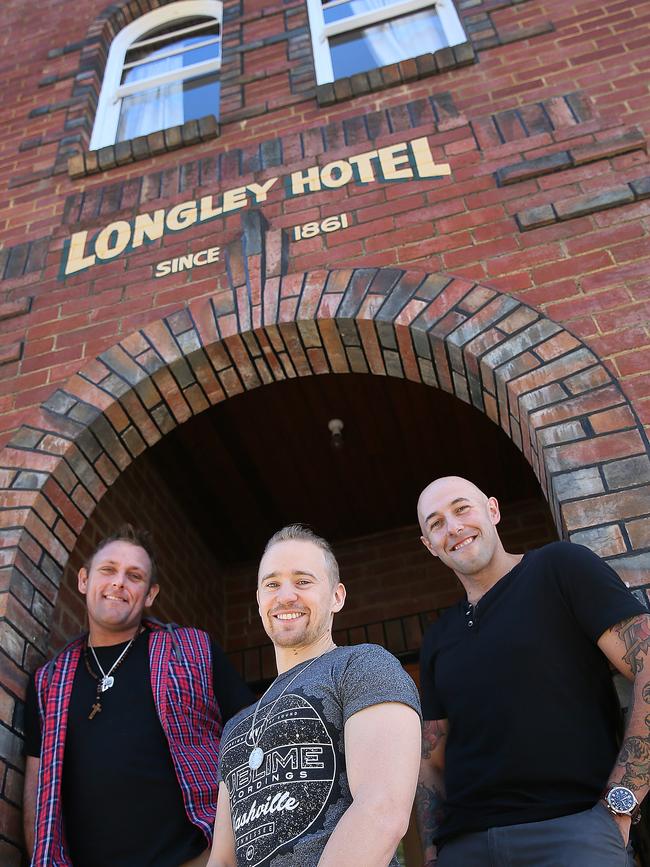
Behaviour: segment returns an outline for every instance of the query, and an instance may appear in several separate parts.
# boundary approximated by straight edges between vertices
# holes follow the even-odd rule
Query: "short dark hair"
[[[150,585],[157,582],[157,568],[151,535],[146,529],[135,527],[129,523],[124,523],[117,528],[112,534],[101,539],[97,544],[85,563],[85,568],[89,571],[93,561],[97,554],[106,546],[114,542],[127,542],[135,546],[142,548],[147,554],[150,560],[151,567],[150,580]]]
[[[276,532],[268,541],[264,549],[263,556],[276,544],[286,541],[301,541],[310,542],[322,550],[329,575],[330,584],[334,588],[340,581],[339,566],[330,544],[308,527],[301,524],[295,523],[284,527]]]

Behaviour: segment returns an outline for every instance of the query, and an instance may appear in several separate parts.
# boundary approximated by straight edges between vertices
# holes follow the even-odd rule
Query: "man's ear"
[[[78,574],[78,588],[79,592],[85,595],[87,591],[88,577],[88,570],[84,567],[80,567]]]
[[[160,585],[156,583],[152,583],[150,587],[147,595],[145,601],[145,607],[149,608],[152,606],[160,590]]]
[[[500,521],[500,511],[498,502],[495,497],[490,497],[488,500],[488,509],[491,520],[495,527]]]
[[[420,536],[420,540],[427,549],[432,556],[437,557],[437,555],[434,550],[429,540],[424,536]]]
[[[334,599],[332,607],[332,611],[335,613],[339,611],[343,608],[345,602],[346,596],[346,588],[340,581],[334,591]]]

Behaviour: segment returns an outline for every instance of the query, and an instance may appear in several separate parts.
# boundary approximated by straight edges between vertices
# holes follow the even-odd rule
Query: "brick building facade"
[[[154,458],[176,432],[231,405],[258,407],[261,393],[302,377],[315,403],[328,382],[393,377],[435,408],[441,430],[447,422],[439,401],[501,432],[512,474],[529,472],[531,481],[510,484],[503,536],[519,550],[559,536],[590,546],[645,598],[650,560],[650,276],[650,166],[647,155],[650,11],[645,0],[456,0],[465,41],[321,84],[315,76],[309,16],[304,0],[224,0],[219,117],[210,114],[90,150],[90,142],[110,47],[120,31],[165,4],[151,0],[46,0],[33,17],[18,0],[7,0],[2,35],[0,323],[0,863],[19,864],[22,700],[29,671],[84,623],[73,579],[93,541],[123,517],[153,526],[164,566],[159,616],[206,626],[221,639],[252,683],[270,676],[250,593],[259,540],[222,561],[211,547],[203,500],[188,514],[192,491],[179,498],[181,451]],[[406,510],[391,521],[343,521],[334,532],[352,602],[338,621],[341,640],[379,640],[412,662],[426,618],[457,597],[457,586],[420,550]],[[221,493],[243,535],[251,516],[232,486]],[[399,480],[402,456],[389,447],[367,456]],[[413,509],[416,479],[401,492]],[[193,457],[197,480],[207,451]],[[438,463],[422,464],[422,485]],[[467,447],[489,465],[479,443]]]

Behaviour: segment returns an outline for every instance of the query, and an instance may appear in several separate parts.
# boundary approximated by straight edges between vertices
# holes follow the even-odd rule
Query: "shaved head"
[[[510,560],[504,550],[497,531],[500,515],[498,503],[494,497],[489,497],[472,482],[459,476],[449,476],[436,479],[423,490],[418,501],[418,517],[422,533],[421,540],[431,554],[452,569],[461,582],[468,580],[475,581],[477,575],[490,576]]]
[[[456,476],[439,477],[429,484],[420,494],[417,507],[418,518],[421,529],[424,533],[427,519],[431,513],[431,505],[437,499],[438,495],[444,496],[445,492],[448,491],[458,498],[467,497],[482,503],[487,503],[488,499],[487,495],[472,482],[462,477]]]

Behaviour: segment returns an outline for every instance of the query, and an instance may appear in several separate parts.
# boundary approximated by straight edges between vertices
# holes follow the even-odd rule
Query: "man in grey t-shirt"
[[[337,648],[332,641],[332,616],[344,606],[346,588],[339,582],[338,566],[328,543],[297,524],[277,532],[267,544],[259,569],[257,598],[264,627],[274,645],[279,675],[259,702],[231,719],[222,733],[219,792],[214,841],[209,867],[398,867],[393,853],[407,828],[417,780],[420,746],[420,709],[416,687],[395,658],[381,647],[369,644]]]

